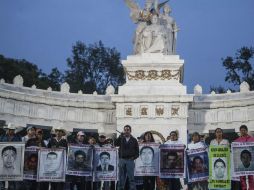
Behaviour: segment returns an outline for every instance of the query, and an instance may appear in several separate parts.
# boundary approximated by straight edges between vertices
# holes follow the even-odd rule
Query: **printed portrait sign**
[[[154,143],[140,143],[139,146],[139,157],[136,159],[135,164],[135,176],[158,176],[159,174],[159,148],[160,144]]]
[[[94,161],[94,181],[102,181],[100,180],[107,181],[116,181],[117,179],[117,170],[118,162],[117,157],[118,159],[118,153],[116,148],[104,147],[97,147],[95,148]]]
[[[25,147],[24,143],[15,143],[9,142],[7,143],[0,143],[0,151],[1,155],[0,160],[0,181],[19,181],[23,180],[23,173],[24,153]]]
[[[70,175],[81,176],[92,176],[92,170],[93,152],[93,148],[89,145],[78,146],[76,145],[70,145],[68,150],[67,165],[67,169],[66,174]]]
[[[187,156],[188,174],[188,180],[189,182],[193,182],[207,180],[209,176],[208,163],[208,154],[205,148],[200,148],[198,149],[192,149],[187,151]]]
[[[234,176],[241,176],[250,175],[254,175],[254,143],[252,142],[233,142],[231,146],[232,152],[233,170]]]
[[[209,174],[209,189],[229,189],[231,188],[231,184],[230,165],[230,148],[227,146],[212,146],[212,144],[209,148],[209,169],[210,167]]]
[[[27,180],[35,180],[37,179],[37,175],[38,159],[38,149],[35,147],[29,147],[25,149],[24,162],[24,174],[23,178]]]
[[[160,167],[159,165],[160,170],[159,173],[161,178],[181,178],[185,177],[185,145],[181,144],[164,144],[160,146],[160,163],[159,161]]]
[[[66,157],[66,150],[64,149],[62,149],[58,148],[60,149],[40,149],[38,153],[39,161],[38,166],[37,177],[37,181],[44,181],[57,182],[61,182],[65,181],[65,177]]]

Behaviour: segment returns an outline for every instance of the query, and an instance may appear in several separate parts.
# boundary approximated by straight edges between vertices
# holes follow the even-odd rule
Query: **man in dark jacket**
[[[124,131],[116,140],[115,145],[120,147],[119,148],[119,181],[118,185],[120,190],[123,190],[125,185],[126,175],[128,176],[129,184],[129,186],[131,190],[135,190],[136,189],[136,185],[134,179],[134,171],[135,165],[134,161],[139,155],[139,148],[137,140],[131,135],[131,126],[127,125],[125,126],[124,127]]]

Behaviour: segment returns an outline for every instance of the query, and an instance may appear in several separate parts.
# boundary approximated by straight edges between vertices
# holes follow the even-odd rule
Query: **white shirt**
[[[229,141],[226,139],[221,139],[223,140],[219,143],[216,139],[214,139],[210,142],[210,145],[220,146],[218,145],[228,146],[229,145]]]

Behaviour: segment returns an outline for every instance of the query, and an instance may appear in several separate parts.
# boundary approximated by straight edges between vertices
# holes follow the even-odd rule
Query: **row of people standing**
[[[124,189],[126,176],[128,178],[129,184],[128,186],[130,190],[136,189],[134,174],[134,169],[135,165],[134,161],[139,155],[138,143],[137,143],[136,139],[131,136],[131,128],[129,125],[125,125],[123,133],[118,137],[116,145],[120,147],[119,154],[119,158],[121,158],[119,162],[119,186],[118,186],[120,190]],[[183,188],[182,184],[179,178],[161,179],[155,176],[143,176],[143,186],[138,186],[137,185],[138,189],[153,190],[157,187],[157,189],[175,190],[179,190]],[[247,176],[242,176],[238,181],[237,178],[232,178],[232,189],[239,190],[254,190],[254,184],[253,175],[249,175]],[[229,141],[223,137],[223,131],[220,127],[215,130],[215,137],[210,143],[210,145],[217,146],[230,146]],[[198,132],[194,132],[192,135],[192,142],[188,145],[187,149],[209,148],[204,142],[200,140],[200,136]],[[248,135],[248,129],[246,125],[241,125],[239,130],[241,135],[234,142],[254,142],[254,138]],[[193,182],[187,185],[189,190],[200,189],[208,190],[208,181],[201,181],[199,182]],[[183,144],[178,138],[178,134],[175,130],[170,133],[169,140],[164,144]],[[147,143],[155,142],[153,136],[151,132],[146,132],[143,136],[142,142]]]

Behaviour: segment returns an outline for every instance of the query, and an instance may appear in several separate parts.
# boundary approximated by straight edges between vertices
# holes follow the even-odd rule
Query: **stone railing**
[[[202,95],[202,88],[200,85],[196,85],[194,89],[194,93],[193,102],[189,107],[188,128],[190,132],[195,131],[203,132],[207,133],[209,130],[213,130],[218,127],[225,129],[235,129],[235,131],[239,131],[239,125],[245,124],[248,126],[250,131],[254,131],[254,91],[249,91],[249,86],[247,82],[243,82],[240,86],[240,92],[236,92],[232,93],[229,89],[225,94],[216,94],[215,92],[211,92],[211,94]]]
[[[84,94],[80,91],[77,93],[69,93],[70,88],[67,83],[63,83],[59,92],[53,91],[50,87],[46,90],[37,89],[35,85],[30,88],[23,86],[23,79],[20,75],[13,78],[13,84],[7,84],[2,78],[0,81],[0,112],[1,120],[5,120],[6,123],[11,122],[19,126],[25,127],[28,124],[32,124],[55,127],[60,125],[71,132],[73,128],[78,128],[95,129],[99,132],[104,132],[113,133],[116,121],[115,120],[115,107],[111,100],[111,95],[114,94],[114,88],[110,85],[106,91],[106,95],[99,95],[95,92],[92,94]]]

